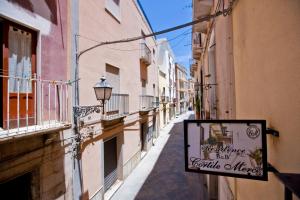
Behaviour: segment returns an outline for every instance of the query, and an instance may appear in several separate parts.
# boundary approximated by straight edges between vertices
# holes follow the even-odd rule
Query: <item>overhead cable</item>
[[[81,55],[87,52],[100,46],[107,45],[111,44],[124,43],[130,42],[154,36],[159,35],[170,32],[180,29],[197,24],[203,22],[208,21],[211,19],[213,19],[221,15],[230,13],[232,9],[232,3],[228,8],[221,11],[218,11],[213,14],[207,15],[200,17],[196,20],[180,25],[166,29],[148,34],[125,39],[118,40],[112,41],[108,41],[102,42],[98,44],[88,48],[78,53],[77,57],[77,61],[78,61]]]
[[[185,36],[185,37],[190,34],[192,33],[190,29],[187,30],[180,34],[170,39],[166,39],[168,40],[165,42],[170,42],[179,38],[180,37]],[[126,49],[122,49],[111,47],[106,46],[106,48],[119,51],[139,51],[143,49],[141,48]],[[77,35],[77,36],[94,42],[101,43],[101,42],[94,39],[90,38],[86,36],[81,35]],[[159,46],[160,44],[158,45],[151,46],[148,48],[153,48]],[[176,44],[175,46],[177,46]]]

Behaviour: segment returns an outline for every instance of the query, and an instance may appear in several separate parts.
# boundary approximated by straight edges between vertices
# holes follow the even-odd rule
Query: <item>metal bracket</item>
[[[73,109],[74,114],[75,118],[80,118],[85,117],[92,113],[97,112],[95,113],[100,113],[101,110],[99,109],[103,106],[99,105],[94,105],[96,106],[74,106]]]
[[[201,86],[206,90],[210,89],[211,88],[213,87],[211,86],[215,86],[219,85],[216,83],[212,83],[214,84],[202,84]]]
[[[266,134],[268,134],[272,135],[276,137],[279,137],[279,131],[269,128],[266,129]]]
[[[279,172],[274,166],[269,163],[268,162],[267,170],[268,172],[279,173]]]
[[[269,163],[268,164],[268,172],[273,172],[274,174],[284,186],[284,200],[292,200],[293,198],[293,194],[297,196],[299,199],[300,195],[300,188],[298,182],[299,184],[300,178],[300,174],[287,173],[283,173],[279,172],[276,168]]]

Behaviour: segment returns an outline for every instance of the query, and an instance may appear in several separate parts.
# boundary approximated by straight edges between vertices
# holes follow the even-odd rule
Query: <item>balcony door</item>
[[[2,46],[1,53],[2,60],[0,68],[1,68],[1,79],[2,85],[1,90],[1,99],[2,103],[1,110],[2,115],[1,118],[1,127],[5,129],[25,126],[26,124],[31,125],[35,123],[35,114],[34,110],[35,100],[35,87],[33,81],[28,81],[36,72],[36,33],[29,29],[5,20],[0,20],[1,28],[1,33],[0,38]]]

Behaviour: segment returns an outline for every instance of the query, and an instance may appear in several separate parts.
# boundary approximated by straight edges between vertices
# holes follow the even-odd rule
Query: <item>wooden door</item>
[[[27,86],[27,81],[25,78],[32,78],[36,72],[36,33],[29,29],[8,21],[2,21],[2,27],[3,31],[2,38],[2,69],[3,75],[9,76],[11,78],[3,77],[2,80],[2,116],[2,126],[4,129],[11,128],[15,128],[19,125],[21,127],[27,125],[27,116],[28,118],[28,125],[33,125],[35,122],[35,113],[34,109],[35,101],[35,81],[29,81]],[[26,103],[28,106],[28,111],[26,108]]]

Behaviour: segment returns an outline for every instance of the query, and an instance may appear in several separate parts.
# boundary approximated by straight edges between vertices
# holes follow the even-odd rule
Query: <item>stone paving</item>
[[[184,147],[183,120],[192,114],[188,112],[188,114],[175,120],[175,123],[171,124],[163,130],[154,147],[152,153],[150,149],[148,154],[141,162],[128,178],[124,182],[122,186],[113,197],[112,199],[117,200],[122,199],[127,200],[131,199],[142,200],[170,199],[175,200],[187,199],[188,200],[203,200],[207,199],[207,190],[204,181],[204,176],[200,174],[185,172],[184,165]]]

